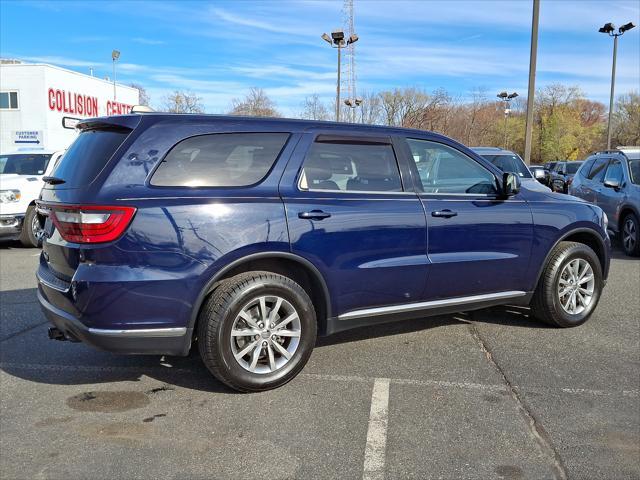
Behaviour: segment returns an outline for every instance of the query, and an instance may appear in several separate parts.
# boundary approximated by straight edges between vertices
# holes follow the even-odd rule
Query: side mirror
[[[515,195],[520,192],[521,182],[519,177],[517,174],[510,172],[504,172],[502,179],[502,194],[506,197]]]
[[[617,191],[620,189],[620,183],[618,180],[612,179],[608,179],[604,181],[604,186],[608,188],[611,188]]]

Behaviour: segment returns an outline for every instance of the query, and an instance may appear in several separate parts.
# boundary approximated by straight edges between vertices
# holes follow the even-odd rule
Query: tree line
[[[468,98],[455,97],[444,89],[428,92],[415,86],[375,92],[361,92],[362,104],[356,109],[343,105],[340,113],[341,121],[412,128],[442,133],[468,146],[496,146],[512,150],[523,156],[526,112],[526,98],[518,97],[509,102],[509,115],[505,115],[505,103],[483,89],[476,89]],[[532,152],[531,163],[543,163],[548,161],[584,159],[590,152],[606,149],[607,109],[603,103],[589,100],[578,87],[552,84],[537,91],[535,99]],[[612,145],[640,145],[640,93],[631,92],[617,97],[612,124]],[[269,117],[281,117],[278,107],[262,88],[252,88],[244,98],[232,100],[228,114]],[[204,113],[203,101],[195,92],[175,91],[163,99],[161,110],[179,113]],[[301,105],[297,117],[312,120],[335,120],[334,102],[326,103],[316,94],[310,94]],[[149,99],[142,88],[144,98],[148,105]]]

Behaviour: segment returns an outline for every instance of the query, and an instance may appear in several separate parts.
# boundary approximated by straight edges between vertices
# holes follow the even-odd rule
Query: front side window
[[[323,191],[338,191],[397,192],[403,191],[396,158],[392,146],[388,144],[342,143],[316,142],[311,147],[305,159],[299,185],[302,190]]]
[[[48,163],[51,157],[51,154],[13,154],[9,155],[4,155],[0,156],[0,174],[36,175],[40,175],[44,174]]]
[[[587,178],[591,168],[595,160],[595,157],[589,157],[584,162],[579,170],[580,175],[585,178]]]
[[[589,179],[597,181],[601,181],[603,178],[605,169],[607,165],[609,159],[601,157],[596,159],[588,175]]]
[[[0,93],[0,109],[18,109],[18,92],[14,91],[5,91]]]
[[[605,182],[610,181],[615,183],[622,184],[623,178],[622,162],[618,159],[612,159],[610,163],[607,168],[604,179]]]
[[[273,166],[289,137],[289,133],[230,133],[228,134],[210,134],[188,138],[180,142],[172,148],[153,175],[150,183],[155,186],[198,187],[242,187],[256,184],[264,178]]]
[[[580,162],[568,162],[566,168],[566,173],[569,174],[574,174],[577,172],[580,167],[582,163]]]
[[[439,143],[429,141],[413,139],[407,139],[424,192],[429,193],[476,194],[497,194],[495,176],[474,160],[455,149]]]

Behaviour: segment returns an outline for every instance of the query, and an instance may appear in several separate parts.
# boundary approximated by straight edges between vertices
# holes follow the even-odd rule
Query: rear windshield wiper
[[[43,179],[44,182],[51,185],[55,185],[62,184],[66,182],[65,180],[58,177],[48,176],[44,176]]]

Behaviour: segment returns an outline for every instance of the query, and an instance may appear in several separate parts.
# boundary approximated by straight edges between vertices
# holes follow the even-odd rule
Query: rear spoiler
[[[104,117],[100,117],[83,120],[77,123],[76,128],[81,131],[85,130],[102,129],[121,129],[134,130],[141,120],[141,115],[131,114],[129,115],[124,115]]]

